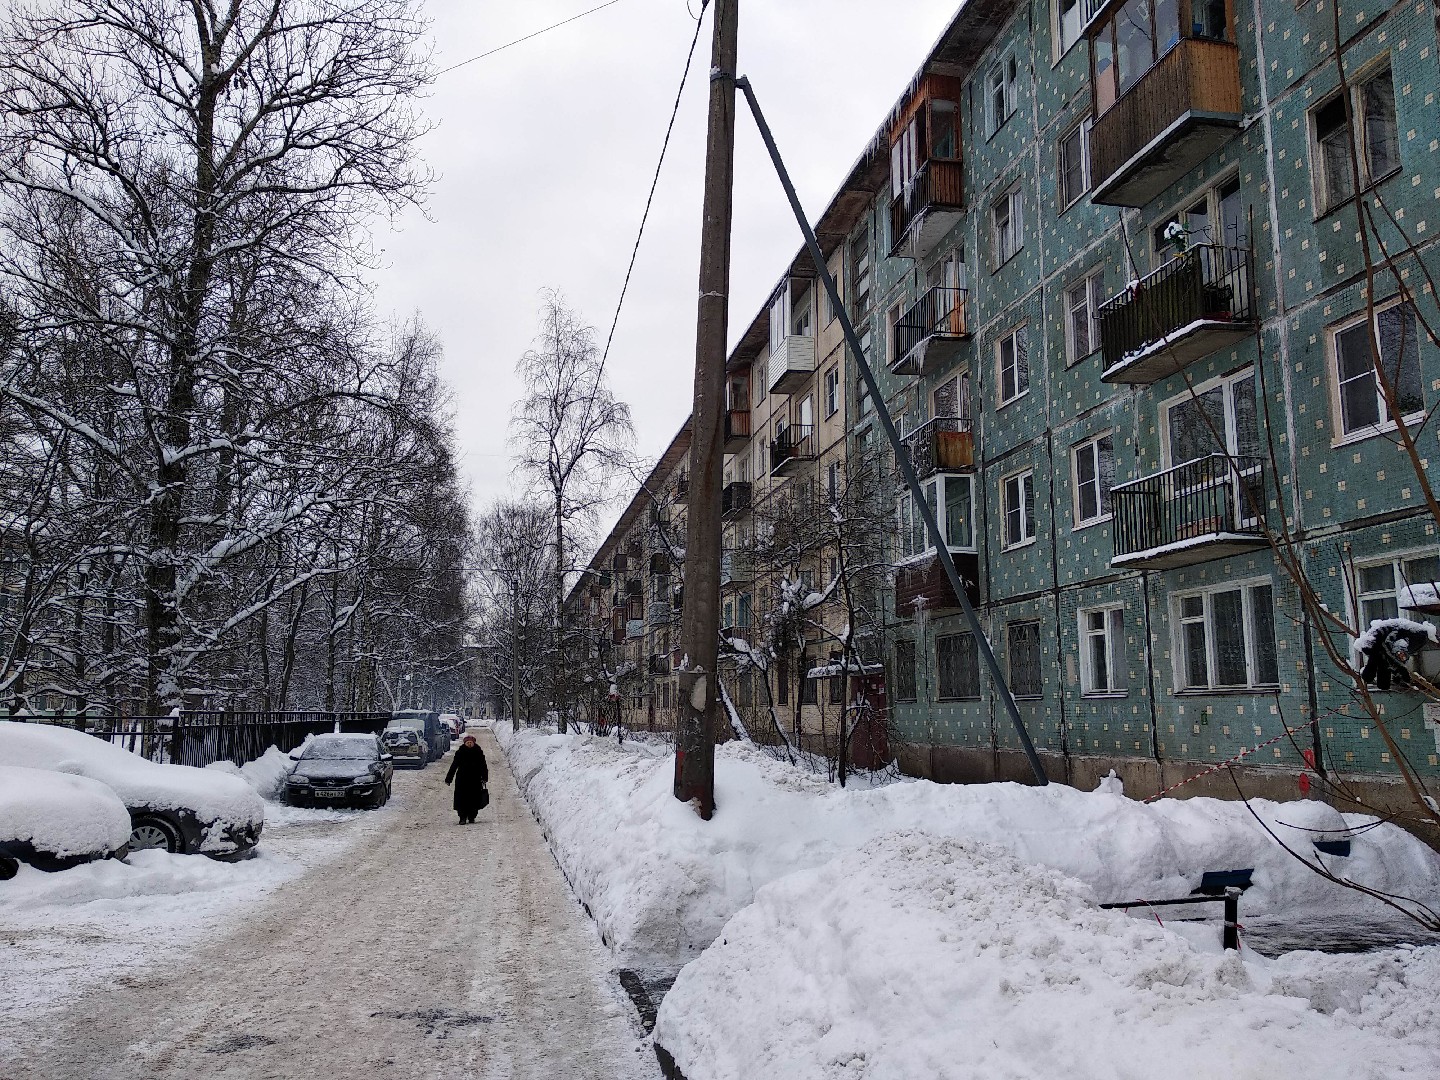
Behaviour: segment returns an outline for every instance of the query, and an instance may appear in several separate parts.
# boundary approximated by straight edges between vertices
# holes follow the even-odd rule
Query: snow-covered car
[[[389,727],[382,733],[381,740],[386,750],[392,756],[393,764],[424,768],[429,760],[429,747],[419,732],[412,727]]]
[[[245,780],[217,770],[152,762],[97,737],[59,726],[0,721],[0,762],[94,779],[110,788],[128,811],[131,827],[129,849],[162,848],[174,853],[201,853],[217,857],[235,857],[255,847],[263,827],[264,803]]]
[[[131,834],[131,818],[124,805],[110,788],[95,780],[41,769],[4,765],[0,767],[0,881],[14,876],[21,861],[46,871],[58,871],[80,863],[113,856],[124,857]]]
[[[291,754],[296,762],[286,779],[286,800],[292,805],[351,805],[374,808],[384,805],[390,798],[393,773],[392,755],[374,734],[321,734]]]

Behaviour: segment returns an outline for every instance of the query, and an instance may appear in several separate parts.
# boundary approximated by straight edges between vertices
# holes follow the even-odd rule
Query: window
[[[1004,479],[1002,483],[1004,514],[1004,548],[1012,548],[1026,543],[1035,539],[1035,525],[1034,521],[1035,505],[1033,469]]]
[[[842,673],[828,677],[829,691],[828,699],[830,705],[843,705],[845,701],[845,677]]]
[[[1354,580],[1356,628],[1362,632],[1375,621],[1403,617],[1422,621],[1424,613],[1403,606],[1408,597],[1402,593],[1409,586],[1440,582],[1440,557],[1433,553],[1388,559],[1382,562],[1356,565]]]
[[[1366,434],[1394,425],[1376,375],[1372,345],[1378,351],[1380,367],[1391,387],[1402,417],[1423,413],[1424,399],[1420,367],[1418,321],[1412,304],[1399,303],[1376,312],[1373,338],[1366,336],[1367,322],[1364,316],[1333,332],[1332,343],[1335,358],[1337,403],[1340,431],[1343,436]]]
[[[839,407],[839,391],[840,381],[839,364],[831,366],[823,375],[823,387],[824,413],[826,420],[835,415]]]
[[[895,701],[912,702],[917,700],[917,689],[916,666],[917,654],[916,645],[913,640],[897,640],[895,646],[895,655],[893,676]]]
[[[998,269],[1017,253],[1023,245],[1023,213],[1018,184],[999,199],[992,207],[992,244],[994,269]]]
[[[868,386],[864,379],[860,377],[857,381],[857,415],[861,418],[868,416],[872,410],[872,402]]]
[[[790,333],[794,336],[808,337],[813,335],[812,316],[812,288],[807,284],[798,294],[791,298]]]
[[[827,265],[829,273],[836,286],[837,291],[843,295],[843,251],[833,257]],[[820,295],[821,313],[824,324],[828,326],[836,317],[836,311],[828,289],[822,289]]]
[[[1087,118],[1071,128],[1060,140],[1058,145],[1059,189],[1060,210],[1064,210],[1074,203],[1089,190],[1090,182],[1089,148],[1088,144],[1090,122]]]
[[[1079,39],[1087,14],[1094,10],[1095,4],[1082,4],[1081,0],[1057,0],[1056,11],[1056,37],[1058,44],[1058,56],[1063,56]]]
[[[1065,325],[1067,361],[1072,364],[1084,359],[1099,349],[1101,345],[1099,327],[1099,310],[1104,301],[1103,291],[1104,279],[1103,271],[1097,270],[1065,291],[1066,319]]]
[[[988,133],[993,136],[1015,110],[1017,102],[1018,62],[1014,55],[1007,55],[989,73],[987,84]]]
[[[975,551],[973,524],[973,477],[967,474],[938,474],[923,483],[927,501],[934,512],[948,548],[953,551]],[[909,491],[903,491],[898,500],[898,555],[902,561],[934,552],[925,528],[923,514],[915,507]]]
[[[1351,163],[1352,139],[1359,135],[1361,152],[1358,161],[1362,188],[1377,182],[1400,168],[1393,82],[1390,68],[1352,85],[1349,118],[1344,96],[1337,94],[1311,112],[1317,208],[1324,212],[1350,199],[1355,193],[1355,179]]]
[[[1278,664],[1274,631],[1272,586],[1268,583],[1228,587],[1175,596],[1173,603],[1177,634],[1177,685],[1180,690],[1264,688],[1278,685]]]
[[[1011,622],[1007,627],[1007,651],[1010,669],[1009,673],[1012,695],[1017,699],[1041,697],[1043,692],[1043,679],[1041,667],[1040,625],[1038,621]]]
[[[1239,373],[1180,395],[1161,406],[1165,431],[1161,446],[1170,465],[1178,465],[1217,453],[1227,453],[1233,457],[1251,459],[1258,468],[1260,440],[1256,410],[1255,379],[1253,368]],[[1242,469],[1251,463],[1242,461]]]
[[[997,343],[998,384],[1000,391],[1000,404],[1005,405],[1028,391],[1030,383],[1027,331],[1022,325],[1001,338]]]
[[[1079,614],[1079,626],[1081,638],[1081,674],[1082,692],[1088,696],[1121,695],[1125,693],[1124,608],[1116,607],[1082,610]]]
[[[869,306],[871,284],[869,239],[867,233],[863,231],[850,240],[850,269],[852,314],[857,317],[867,311]]]
[[[776,697],[776,702],[780,705],[787,705],[789,701],[789,685],[788,672],[786,666],[783,662],[778,662],[774,668]]]
[[[754,699],[753,678],[751,671],[745,671],[738,679],[737,706],[744,708],[752,707]]]
[[[1182,6],[1171,0],[1128,0],[1110,8],[1091,33],[1095,99],[1098,112],[1103,113],[1131,88],[1180,40],[1182,27],[1186,37],[1216,40],[1230,40],[1230,29],[1224,0],[1195,0]]]
[[[832,462],[827,465],[826,472],[826,493],[827,501],[832,505],[838,503],[839,493],[839,463]]]
[[[958,108],[955,102],[939,99],[930,101],[929,108],[930,125],[929,136],[929,159],[958,160],[960,156],[959,137]]]
[[[936,640],[936,654],[938,681],[938,696],[940,700],[974,700],[980,698],[978,650],[974,636],[967,632],[958,634],[941,636]]]
[[[1072,451],[1075,500],[1075,516],[1076,528],[1109,518],[1111,514],[1111,489],[1114,485],[1115,471],[1112,434],[1107,433],[1077,445]]]
[[[903,300],[893,305],[887,312],[885,325],[886,329],[885,339],[889,350],[888,361],[892,366],[899,363],[909,346],[902,341],[897,331],[904,312]]]
[[[816,705],[818,701],[818,678],[807,677],[810,667],[809,661],[803,655],[799,661],[799,669],[797,673],[798,689],[798,705]]]

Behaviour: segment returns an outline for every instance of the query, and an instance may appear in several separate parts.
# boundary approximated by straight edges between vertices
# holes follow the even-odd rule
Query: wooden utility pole
[[[684,603],[681,641],[688,663],[679,680],[681,699],[677,722],[674,797],[693,804],[701,817],[708,820],[714,812],[714,743],[717,720],[719,612],[721,544],[721,494],[723,475],[723,414],[725,409],[729,276],[737,54],[738,0],[714,0],[711,77],[700,262],[695,376],[692,414]]]

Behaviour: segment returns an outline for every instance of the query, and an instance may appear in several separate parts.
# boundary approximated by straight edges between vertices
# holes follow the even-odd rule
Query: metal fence
[[[46,722],[72,727],[157,762],[202,767],[221,760],[240,765],[260,757],[272,745],[286,753],[302,744],[308,736],[338,731],[348,733],[380,733],[392,717],[390,713],[322,712],[231,712],[189,711],[174,715],[156,716],[94,717]]]

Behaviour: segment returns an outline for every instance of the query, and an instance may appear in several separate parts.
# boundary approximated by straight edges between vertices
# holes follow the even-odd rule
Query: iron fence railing
[[[1253,257],[1250,248],[1199,244],[1176,255],[1158,269],[1103,304],[1099,310],[1100,336],[1107,369],[1160,343],[1177,332],[1199,322],[1248,322],[1252,320],[1251,287],[1253,279]]]
[[[792,425],[782,430],[771,443],[770,453],[771,473],[779,472],[793,461],[815,457],[813,425]]]
[[[935,159],[925,162],[891,205],[891,220],[892,252],[901,247],[907,231],[916,218],[933,206],[942,206],[958,209],[963,207],[963,169],[960,161]]]
[[[751,504],[751,484],[747,481],[736,481],[725,486],[722,491],[722,515],[727,516],[738,514],[749,509]]]
[[[965,316],[966,288],[936,286],[927,290],[898,320],[894,328],[893,356],[896,360],[892,367],[902,365],[912,350],[928,337],[939,335],[961,338],[968,333]]]
[[[1259,534],[1264,519],[1267,493],[1262,459],[1255,457],[1228,457],[1222,454],[1213,454],[1111,489],[1115,557],[1152,551],[1219,534]]]
[[[920,479],[925,479],[939,471],[973,468],[973,440],[971,422],[969,416],[935,417],[905,437],[904,444],[912,465]]]

